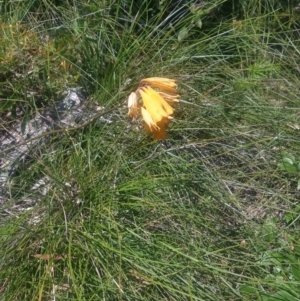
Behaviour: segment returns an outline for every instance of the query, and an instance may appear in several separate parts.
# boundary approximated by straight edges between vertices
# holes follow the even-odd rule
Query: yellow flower
[[[141,109],[142,116],[145,122],[145,126],[147,131],[152,133],[155,140],[166,139],[166,129],[170,121],[170,115],[174,112],[173,108],[169,105],[161,95],[153,89],[148,86],[140,89],[139,91],[141,95],[145,109],[143,106]]]
[[[141,89],[140,92],[144,105],[154,121],[155,122],[159,122],[163,117],[167,117],[172,114],[174,110],[173,109],[164,99],[161,95],[150,87],[149,86]]]
[[[172,103],[177,102],[175,103],[179,102],[179,99],[177,99],[181,96],[179,94],[170,92],[167,93],[160,91],[157,93],[159,94],[168,102]]]
[[[145,122],[146,131],[154,135],[153,136],[154,140],[166,139],[167,136],[166,129],[172,118],[171,116],[175,110],[169,105],[169,103],[179,102],[179,94],[177,94],[175,90],[177,85],[174,80],[166,78],[154,77],[151,78],[142,79],[138,88],[136,91],[131,93],[128,99],[128,114],[132,117],[136,117],[138,112],[139,107],[141,110],[141,114]],[[138,103],[141,98],[142,102]]]
[[[141,107],[141,110],[142,116],[146,124],[147,125],[150,132],[154,132],[153,131],[158,129],[158,127],[154,121],[153,120],[150,114],[145,108]]]
[[[145,128],[148,133],[152,133],[153,135],[153,139],[156,140],[162,140],[166,139],[167,136],[166,131],[167,125],[169,124],[170,120],[168,117],[163,117],[160,122],[155,123],[152,118],[150,114],[145,108],[141,107],[141,110],[142,116],[145,122]]]
[[[175,90],[177,86],[175,80],[166,78],[157,77],[153,77],[149,78],[141,79],[140,84],[148,84],[155,88],[161,89],[170,92],[174,92],[175,94]]]
[[[133,118],[135,118],[137,116],[138,106],[137,96],[135,92],[133,92],[129,95],[128,100],[128,115]]]

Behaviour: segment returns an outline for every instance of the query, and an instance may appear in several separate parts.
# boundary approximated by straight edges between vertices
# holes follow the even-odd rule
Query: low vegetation
[[[19,168],[18,174],[11,179],[9,200],[0,206],[0,300],[228,300],[295,301],[300,299],[300,216],[299,69],[299,7],[292,1],[267,0],[186,2],[176,6],[174,1],[160,1],[159,6],[146,1],[96,1],[32,1],[1,1],[0,6],[1,21],[0,44],[0,128],[2,132],[19,119],[27,120],[42,108],[59,100],[68,88],[82,88],[88,97],[86,101],[101,108],[108,123],[90,122],[85,127],[52,136],[47,145],[36,146],[34,159]],[[166,140],[156,142],[145,132],[141,119],[133,121],[127,116],[127,98],[136,89],[141,79],[149,77],[164,77],[176,80],[181,98],[175,109]],[[52,184],[45,194],[31,189],[37,180],[44,177],[50,179]],[[28,210],[17,202],[27,195],[39,202]]]

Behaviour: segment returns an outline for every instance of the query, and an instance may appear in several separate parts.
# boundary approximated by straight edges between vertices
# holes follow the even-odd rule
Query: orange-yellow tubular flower
[[[143,102],[144,105],[147,111],[151,116],[152,120],[156,123],[155,124],[160,121],[163,117],[167,117],[169,115],[164,109],[159,99],[160,98],[154,97],[148,94],[148,90],[145,90],[145,91],[141,89],[140,92]]]
[[[167,127],[171,120],[174,109],[170,106],[168,102],[172,103],[179,102],[180,95],[176,93],[176,88],[177,86],[175,80],[158,77],[154,77],[150,78],[141,79],[138,89],[130,94],[128,100],[128,114],[132,117],[137,117],[139,107],[141,110],[141,114],[145,122],[146,131],[150,132],[153,136],[154,140],[166,139],[167,135],[166,131]],[[138,103],[140,98],[143,104]]]
[[[161,95],[150,87],[145,87],[139,90],[141,95],[144,105],[146,109],[150,114],[154,122],[156,123],[162,120],[163,117],[167,117],[173,113],[173,108],[165,101]]]
[[[153,120],[150,113],[145,109],[146,108],[141,107],[141,113],[144,120],[146,124],[147,128],[150,132],[152,132],[158,129],[159,129],[155,122]]]
[[[140,89],[139,92],[142,98],[145,108],[141,106],[141,111],[145,124],[146,131],[151,132],[153,135],[154,140],[166,139],[167,134],[166,133],[166,129],[172,117],[169,115],[173,114],[174,110],[165,100],[160,94],[150,87],[148,86]]]
[[[157,88],[170,92],[174,92],[175,94],[175,90],[177,86],[177,85],[175,80],[166,78],[158,77],[153,77],[149,78],[141,79],[140,84],[148,84],[155,88]]]
[[[137,96],[135,92],[133,92],[129,95],[128,100],[128,115],[133,118],[137,116],[138,106]]]
[[[172,103],[178,103],[179,101],[179,99],[177,99],[181,96],[180,95],[176,93],[170,93],[172,92],[167,93],[160,91],[157,93],[160,94],[167,102]]]
[[[141,106],[141,111],[143,118],[145,122],[145,128],[147,132],[153,134],[153,139],[156,140],[162,140],[166,139],[167,135],[166,130],[168,123],[169,125],[170,119],[166,117],[163,117],[161,121],[156,124],[154,122],[149,112],[147,112],[147,110],[142,107]]]
[[[163,108],[166,112],[169,115],[173,114],[174,110],[165,100],[160,94],[150,87],[149,86],[145,88],[144,87],[144,92],[146,89],[146,93],[154,99],[158,100],[161,104]]]

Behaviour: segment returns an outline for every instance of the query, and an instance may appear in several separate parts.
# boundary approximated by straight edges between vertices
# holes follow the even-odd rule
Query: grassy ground
[[[108,109],[118,107],[105,116],[114,122],[105,124],[92,123],[82,129],[52,139],[52,151],[47,152],[41,147],[36,150],[36,160],[24,168],[11,184],[11,199],[4,207],[14,213],[0,221],[0,300],[230,300],[295,301],[300,299],[299,193],[300,188],[299,41],[299,10],[289,0],[283,8],[280,1],[248,1],[237,7],[221,1],[208,1],[170,26],[162,22],[173,11],[162,4],[151,11],[146,6],[136,7],[137,1],[70,1],[62,6],[38,0],[1,4],[0,85],[2,115],[22,108],[29,116],[48,103],[57,100],[67,87],[83,87],[90,96],[89,101]],[[168,129],[168,140],[160,142],[154,141],[144,132],[141,121],[132,122],[127,118],[126,98],[143,77],[160,76],[177,79],[183,101],[177,105],[172,124]],[[29,191],[36,178],[48,176],[55,185],[45,196]],[[40,202],[32,209],[20,213],[12,210],[19,197],[29,193]],[[2,119],[1,128],[7,126]]]

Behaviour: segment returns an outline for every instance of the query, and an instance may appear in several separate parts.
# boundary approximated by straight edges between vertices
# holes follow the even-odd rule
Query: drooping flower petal
[[[173,114],[174,110],[165,100],[160,94],[150,87],[148,86],[149,87],[145,87],[144,90],[151,98],[156,100],[156,101],[160,102],[161,105],[168,115],[169,115]]]
[[[148,84],[155,88],[157,88],[172,92],[175,92],[177,85],[175,80],[166,78],[158,77],[153,77],[149,78],[146,78],[141,80],[140,83],[143,84]]]
[[[168,92],[168,93],[161,91],[159,91],[158,94],[160,94],[167,102],[172,103],[178,103],[179,101],[179,99],[177,99],[181,96],[179,94],[175,93]]]
[[[153,135],[153,139],[156,140],[163,140],[167,138],[167,134],[166,129],[170,121],[169,118],[165,117],[163,117],[161,121],[154,127],[150,127],[145,121],[145,129],[148,133]]]
[[[146,108],[147,112],[148,112],[155,123],[159,122],[163,117],[167,117],[169,114],[165,111],[159,98],[158,98],[154,95],[150,95],[146,89],[144,90],[141,89],[140,92],[143,102],[143,103]]]
[[[158,127],[154,121],[153,120],[151,115],[145,108],[141,107],[141,113],[144,120],[150,131],[152,132],[156,129],[158,129]]]
[[[138,107],[137,96],[135,92],[133,92],[129,95],[128,100],[128,115],[131,117],[136,117],[137,115]]]

